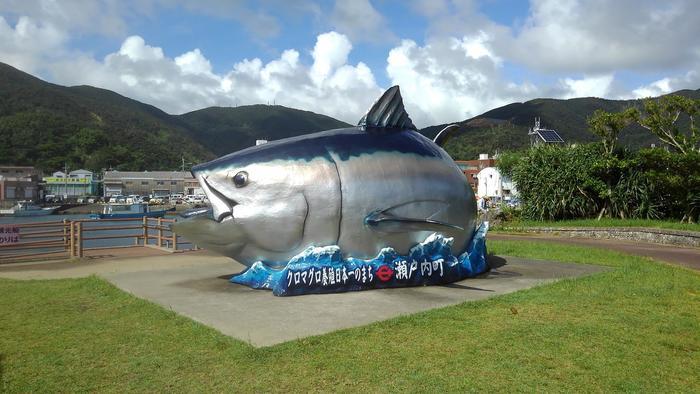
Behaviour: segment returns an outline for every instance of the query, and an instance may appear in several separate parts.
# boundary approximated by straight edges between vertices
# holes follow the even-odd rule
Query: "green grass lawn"
[[[618,219],[602,218],[600,221],[595,219],[579,219],[573,220],[551,221],[518,220],[500,223],[492,227],[492,230],[497,231],[505,230],[510,231],[517,230],[524,227],[636,227],[659,228],[681,230],[700,232],[700,224],[690,223],[681,223],[677,221],[650,220],[648,219]]]
[[[131,296],[98,278],[30,281],[0,280],[0,391],[16,392],[97,391],[253,391],[257,392],[344,391],[589,391],[700,392],[700,273],[604,250],[517,241],[488,241],[491,253],[607,265],[615,268],[593,276],[567,280],[477,302],[471,302],[265,348],[257,349],[160,307]]]

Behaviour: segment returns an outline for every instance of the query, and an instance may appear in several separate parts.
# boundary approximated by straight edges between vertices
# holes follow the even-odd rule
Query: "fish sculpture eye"
[[[233,177],[233,181],[234,185],[238,188],[245,186],[248,182],[248,173],[244,171],[240,171]]]

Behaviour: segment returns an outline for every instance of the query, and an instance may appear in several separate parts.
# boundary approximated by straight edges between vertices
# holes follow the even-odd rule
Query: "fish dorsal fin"
[[[376,132],[396,130],[404,130],[406,129],[417,130],[405,110],[398,84],[388,89],[372,106],[369,110],[358,123],[358,126],[371,133]]]

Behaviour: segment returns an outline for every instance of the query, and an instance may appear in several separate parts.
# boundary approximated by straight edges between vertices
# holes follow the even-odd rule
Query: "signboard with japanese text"
[[[0,225],[0,245],[8,244],[12,244],[19,243],[20,239],[20,227],[13,225]]]
[[[70,184],[68,185],[76,184],[84,185],[92,183],[89,178],[71,178],[51,177],[44,177],[42,180],[48,184]]]

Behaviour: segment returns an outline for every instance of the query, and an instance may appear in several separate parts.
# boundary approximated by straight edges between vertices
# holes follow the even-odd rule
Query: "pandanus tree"
[[[695,120],[700,112],[700,101],[677,95],[672,95],[654,99],[646,99],[643,104],[643,110],[632,108],[614,114],[599,110],[595,111],[588,121],[590,131],[601,139],[604,153],[604,157],[596,164],[602,177],[608,186],[600,195],[603,204],[598,216],[599,220],[604,215],[626,217],[630,215],[652,217],[659,211],[661,202],[667,205],[681,205],[683,209],[682,221],[693,221],[700,210],[700,186],[698,182],[700,175],[693,164],[700,156],[700,135]],[[621,131],[634,122],[648,130],[676,153],[669,153],[662,162],[691,163],[687,165],[674,166],[669,164],[662,172],[667,173],[663,179],[655,175],[660,171],[656,163],[640,160],[644,155],[629,156],[615,150],[617,140]],[[664,182],[667,189],[677,189],[670,184],[676,175],[680,175],[686,182],[681,185],[682,193],[677,190],[669,194],[668,190],[664,191]],[[671,155],[680,155],[675,161]],[[671,173],[673,167],[678,173]]]
[[[636,113],[637,120],[642,127],[648,130],[662,141],[682,154],[687,154],[694,151],[700,153],[700,134],[698,131],[698,127],[695,123],[695,119],[700,111],[700,100],[696,100],[678,95],[663,96],[659,100],[653,99],[648,99],[644,101],[644,115]],[[680,126],[679,121],[685,115],[688,121],[687,128]]]
[[[614,185],[616,181],[622,178],[622,168],[627,164],[620,160],[619,155],[614,155],[616,144],[620,134],[624,129],[638,118],[638,111],[632,107],[622,112],[616,113],[611,113],[601,110],[596,110],[588,120],[589,130],[594,134],[600,137],[604,154],[602,158],[596,165],[602,176],[607,187],[600,193],[600,197],[603,201],[603,205],[598,215],[598,221],[605,215],[612,216],[613,207]],[[623,218],[626,216],[626,209],[615,209],[616,213]]]

